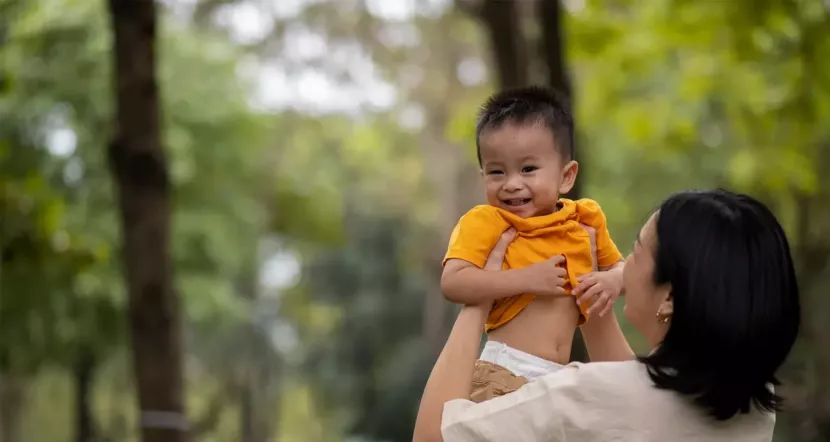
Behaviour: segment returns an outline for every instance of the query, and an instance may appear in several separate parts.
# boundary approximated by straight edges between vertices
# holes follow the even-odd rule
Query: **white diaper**
[[[494,341],[488,341],[481,353],[480,359],[508,369],[514,374],[530,380],[555,372],[564,367],[559,364],[513,348],[502,343]]]

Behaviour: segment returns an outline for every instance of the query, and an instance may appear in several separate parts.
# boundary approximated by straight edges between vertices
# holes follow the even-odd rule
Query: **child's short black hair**
[[[574,158],[574,148],[573,137],[574,127],[572,115],[564,99],[552,89],[540,86],[530,86],[499,91],[494,94],[486,101],[479,112],[476,128],[476,142],[478,162],[481,166],[480,138],[482,131],[489,128],[496,128],[507,122],[518,124],[531,124],[542,123],[551,131],[556,144],[567,162]]]

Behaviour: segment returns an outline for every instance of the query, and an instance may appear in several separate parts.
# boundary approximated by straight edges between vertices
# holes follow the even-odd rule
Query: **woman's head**
[[[765,410],[777,410],[781,400],[769,388],[777,383],[775,374],[794,344],[800,323],[799,295],[788,244],[781,226],[765,206],[753,198],[724,191],[681,192],[667,199],[642,229],[624,270],[624,284],[626,297],[625,316],[652,344],[653,352],[642,359],[657,386],[693,396],[698,403],[718,419],[726,419],[741,411],[748,411],[750,402]]]

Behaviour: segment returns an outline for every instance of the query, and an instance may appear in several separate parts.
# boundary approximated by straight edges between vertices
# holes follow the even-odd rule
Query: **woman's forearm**
[[[483,327],[489,312],[490,305],[464,306],[458,316],[446,344],[436,362],[425,387],[416,419],[413,442],[442,442],[441,423],[444,404],[448,401],[461,398],[469,399],[474,365],[478,355]]]
[[[583,335],[591,362],[614,361],[624,361],[634,359],[634,354],[619,326],[616,316],[612,310],[610,313],[603,316],[594,315],[584,324],[580,328]]]
[[[634,358],[634,354],[622,332],[613,310],[603,316],[593,315],[580,329],[586,344],[590,360],[594,362],[630,360]],[[625,261],[621,260],[615,264],[606,268],[599,268],[600,271],[618,272],[621,279]]]

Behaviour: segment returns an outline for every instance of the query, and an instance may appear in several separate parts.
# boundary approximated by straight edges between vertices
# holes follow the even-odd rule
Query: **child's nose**
[[[523,185],[522,181],[520,177],[512,176],[508,176],[504,186],[506,191],[514,191],[522,189]]]

